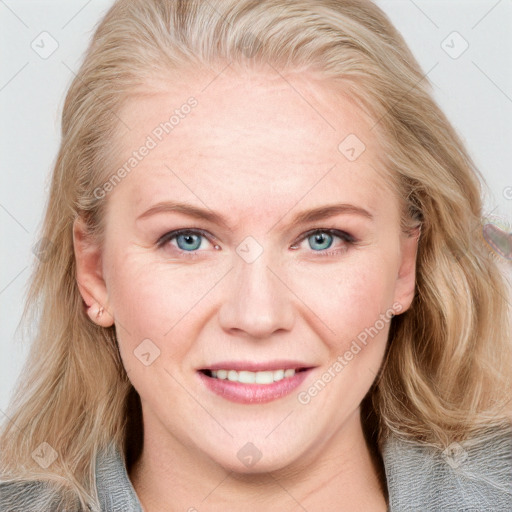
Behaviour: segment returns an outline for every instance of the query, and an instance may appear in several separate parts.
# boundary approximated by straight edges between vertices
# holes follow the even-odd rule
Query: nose
[[[267,259],[264,252],[257,260],[249,264],[241,258],[236,258],[234,271],[229,274],[222,305],[219,311],[219,320],[222,328],[227,332],[242,334],[247,337],[256,338],[267,338],[272,334],[281,330],[283,332],[291,330],[294,320],[293,295],[286,285],[286,280],[277,266]]]

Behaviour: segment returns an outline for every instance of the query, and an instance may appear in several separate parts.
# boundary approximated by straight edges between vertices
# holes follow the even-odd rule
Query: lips
[[[299,361],[280,360],[263,363],[227,361],[214,364],[197,372],[201,380],[208,390],[230,401],[247,404],[270,402],[289,394],[302,383],[314,367]]]

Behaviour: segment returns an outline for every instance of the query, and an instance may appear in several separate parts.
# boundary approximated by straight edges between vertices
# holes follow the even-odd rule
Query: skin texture
[[[239,72],[226,68],[222,73],[198,72],[182,83],[148,84],[145,95],[133,96],[118,115],[131,129],[119,128],[114,142],[121,166],[155,128],[192,95],[199,103],[103,200],[108,201],[103,247],[86,238],[79,218],[73,226],[78,279],[83,299],[89,307],[99,303],[107,310],[96,322],[106,327],[115,321],[121,355],[128,374],[142,401],[145,444],[141,457],[130,470],[130,478],[146,511],[173,510],[309,510],[385,511],[385,499],[362,432],[359,408],[382,363],[389,327],[389,321],[307,405],[298,402],[297,393],[308,389],[349,348],[352,341],[395,304],[397,315],[409,308],[414,292],[417,239],[400,233],[399,204],[380,169],[379,150],[372,122],[346,97],[308,75],[279,75],[271,69]],[[292,358],[316,367],[296,391],[267,404],[236,404],[210,392],[201,382],[196,371],[223,360],[260,362]],[[218,224],[170,211],[135,220],[158,201],[174,200],[219,212],[226,222]],[[373,220],[351,212],[304,224],[291,224],[291,219],[302,210],[336,203],[350,204],[368,210]],[[209,233],[193,256],[178,247],[176,237],[159,248],[155,242],[164,234],[177,228],[200,228]],[[318,250],[314,240],[303,235],[312,229],[345,230],[358,240],[354,245],[334,236],[330,248]],[[337,147],[350,134],[356,134],[367,149],[352,162]],[[239,255],[236,248],[250,235],[263,251],[251,264]],[[133,352],[148,338],[161,352],[147,367]],[[262,454],[260,461],[247,468],[236,455],[250,441]]]

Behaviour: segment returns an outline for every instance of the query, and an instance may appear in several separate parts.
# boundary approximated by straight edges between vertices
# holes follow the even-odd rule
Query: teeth
[[[281,380],[284,378],[285,374],[285,370],[277,370],[273,372],[273,381],[276,381]],[[292,375],[295,374],[295,370],[292,370]]]
[[[243,383],[269,384],[287,378],[294,376],[296,372],[295,369],[281,369],[273,371],[257,371],[259,372],[243,371],[227,370],[221,369],[223,370],[211,371],[212,377],[220,379]]]
[[[239,372],[238,373],[238,382],[245,383],[255,383],[256,381],[256,375],[254,372],[246,371],[241,371]],[[238,372],[233,372],[236,373]]]

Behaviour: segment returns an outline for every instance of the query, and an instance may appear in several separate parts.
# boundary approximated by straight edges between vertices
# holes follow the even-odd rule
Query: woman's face
[[[400,233],[399,206],[384,177],[373,124],[352,103],[317,81],[267,72],[235,73],[228,68],[218,75],[200,73],[185,83],[129,99],[118,116],[121,120],[114,144],[121,156],[108,175],[120,178],[96,191],[107,203],[104,246],[82,250],[79,223],[74,227],[79,282],[86,303],[99,302],[113,315],[123,364],[142,401],[145,436],[165,448],[183,447],[196,457],[239,472],[258,472],[308,464],[332,439],[350,439],[359,427],[359,405],[375,378],[383,359],[391,316],[407,310],[413,297],[416,240]],[[103,325],[113,318],[103,315]]]

